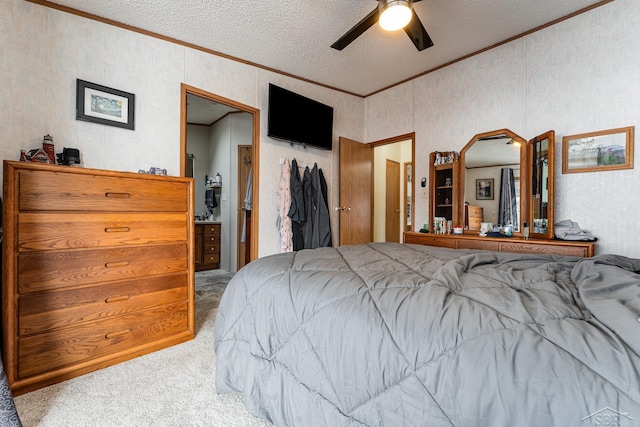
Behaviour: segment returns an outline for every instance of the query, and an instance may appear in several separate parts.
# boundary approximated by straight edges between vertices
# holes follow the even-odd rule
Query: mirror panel
[[[526,140],[507,129],[503,129],[476,135],[461,151],[457,211],[458,222],[464,225],[466,233],[479,235],[482,223],[489,223],[502,226],[511,225],[515,234],[519,234],[527,217],[527,201],[525,188],[527,184]]]
[[[550,131],[529,141],[528,146],[528,159],[530,160],[529,189],[529,214],[527,220],[529,227],[530,236],[536,238],[553,239],[554,235],[553,222],[554,224],[553,210],[554,194],[553,190],[554,186],[554,155],[555,131]]]

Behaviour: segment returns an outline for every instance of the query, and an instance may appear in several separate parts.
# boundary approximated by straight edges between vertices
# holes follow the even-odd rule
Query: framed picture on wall
[[[610,170],[633,169],[634,126],[626,127],[568,136],[563,137],[563,158],[562,173],[591,172]]]
[[[76,119],[133,130],[134,126],[135,95],[131,93],[126,92],[78,79],[77,80]]]
[[[476,179],[476,200],[494,200],[494,194],[493,190],[494,186],[494,178],[487,178],[485,179]]]

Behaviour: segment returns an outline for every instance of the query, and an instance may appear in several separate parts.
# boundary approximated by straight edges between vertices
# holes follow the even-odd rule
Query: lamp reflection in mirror
[[[403,28],[410,22],[412,17],[411,0],[379,0],[379,24],[384,30],[391,31],[395,31]]]

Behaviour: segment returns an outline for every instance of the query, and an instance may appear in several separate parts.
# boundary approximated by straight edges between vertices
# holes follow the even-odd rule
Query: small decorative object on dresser
[[[2,355],[9,384],[14,394],[20,394],[194,338],[193,203],[193,179],[166,177],[18,162],[4,161],[4,179],[2,325],[3,342]]]

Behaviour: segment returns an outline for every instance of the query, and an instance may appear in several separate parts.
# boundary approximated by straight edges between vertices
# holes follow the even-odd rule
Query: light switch
[[[223,192],[221,194],[221,201],[226,201],[227,199],[227,193]]]
[[[428,190],[427,188],[423,188],[421,191],[421,198],[424,199],[428,199]]]

